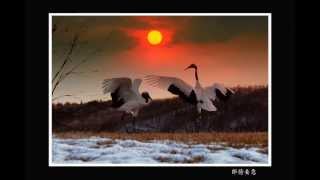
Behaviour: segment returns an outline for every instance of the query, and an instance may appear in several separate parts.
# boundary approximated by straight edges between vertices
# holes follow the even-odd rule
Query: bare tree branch
[[[74,49],[77,44],[79,37],[79,36],[80,35],[76,34],[73,39],[71,43],[71,46],[69,51],[64,61],[61,66],[57,72],[54,76],[52,82],[54,82],[56,78],[57,78],[60,73],[62,73],[63,70],[65,66],[70,59],[70,57]]]
[[[102,48],[99,48],[95,50],[77,64],[70,69],[70,70],[65,73],[64,74],[66,64],[71,61],[71,55],[74,51],[75,47],[78,45],[79,35],[80,34],[76,34],[73,39],[71,44],[70,49],[64,61],[59,69],[55,75],[52,81],[54,84],[52,92],[52,96],[53,95],[56,89],[61,83],[64,80],[70,75],[73,74],[79,74],[82,72],[75,72],[76,69],[80,67],[79,66],[86,62],[89,58],[93,56],[99,52],[102,51]],[[84,32],[88,29],[87,28],[85,25],[82,31],[83,32]],[[97,72],[97,70],[95,71],[91,71],[93,72]]]
[[[80,65],[84,63],[88,60],[90,60],[88,59],[102,50],[100,49],[98,49],[94,51],[89,55],[83,59],[77,64],[71,68],[72,69],[67,72],[63,74],[62,73],[60,74],[58,79],[54,85],[52,92],[53,95],[55,91],[59,84],[64,80],[78,68],[79,68]]]
[[[79,68],[80,65],[84,63],[88,60],[89,60],[89,58],[93,56],[102,50],[100,49],[98,49],[94,51],[89,55],[83,59],[77,64],[69,71],[64,74],[61,74],[61,75],[55,85],[53,89],[52,94],[53,94],[58,85],[64,80],[78,68]]]

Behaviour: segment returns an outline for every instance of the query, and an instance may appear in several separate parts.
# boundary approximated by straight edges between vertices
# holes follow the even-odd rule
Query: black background
[[[269,179],[273,178],[295,179],[295,81],[295,6],[294,1],[287,0],[275,1],[213,1],[205,3],[179,1],[136,1],[132,0],[120,1],[116,4],[109,1],[59,1],[50,2],[44,1],[35,1],[25,2],[25,98],[26,102],[25,107],[24,137],[25,175],[26,179],[89,179],[124,178],[160,178],[169,177],[182,179],[189,178],[214,178],[218,177],[223,179],[238,178],[246,178]],[[233,167],[163,167],[159,168],[151,167],[120,167],[116,168],[106,167],[48,167],[48,55],[48,12],[137,12],[200,12],[215,13],[222,12],[226,13],[245,12],[260,13],[265,12],[272,13],[272,138],[272,167],[254,167],[258,174],[254,176],[234,176],[230,173]]]

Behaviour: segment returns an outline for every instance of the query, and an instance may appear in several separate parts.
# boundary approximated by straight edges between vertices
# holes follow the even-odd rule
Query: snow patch
[[[261,153],[259,148],[242,148],[238,149],[226,146],[222,144],[188,144],[167,140],[157,140],[145,142],[134,140],[124,140],[105,138],[95,137],[83,139],[60,139],[53,136],[52,147],[53,152],[52,157],[54,163],[64,164],[73,163],[71,164],[77,163],[81,164],[90,163],[119,164],[162,164],[183,163],[226,164],[230,163],[235,164],[264,163],[268,163],[268,155]]]

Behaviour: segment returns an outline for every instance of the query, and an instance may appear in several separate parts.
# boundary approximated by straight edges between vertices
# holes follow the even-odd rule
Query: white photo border
[[[49,123],[48,127],[49,143],[49,167],[272,167],[271,159],[272,161],[272,145],[271,141],[272,137],[272,125],[271,121],[272,117],[272,109],[271,102],[272,104],[271,83],[271,58],[271,24],[271,13],[48,13],[49,23],[48,27],[49,39],[49,74],[48,78],[49,86]],[[54,163],[52,160],[52,96],[51,92],[52,88],[52,32],[52,16],[267,16],[268,18],[268,163],[262,164],[177,164],[143,164],[139,163],[135,164],[116,164],[94,163]]]

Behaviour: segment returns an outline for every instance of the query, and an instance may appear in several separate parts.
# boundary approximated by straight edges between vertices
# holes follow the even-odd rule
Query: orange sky
[[[268,61],[267,22],[265,18],[247,19],[251,17],[234,17],[208,17],[204,18],[182,17],[101,17],[97,18],[79,17],[54,17],[53,23],[62,28],[53,35],[53,73],[55,73],[62,62],[70,37],[81,28],[79,24],[86,25],[85,31],[81,33],[79,47],[75,50],[72,61],[66,68],[71,67],[83,57],[89,54],[90,50],[97,48],[102,49],[100,53],[91,57],[89,61],[82,65],[77,71],[90,73],[75,74],[66,79],[57,90],[53,97],[57,97],[66,94],[70,94],[74,96],[61,98],[55,102],[63,102],[70,101],[74,102],[104,99],[110,98],[102,94],[101,83],[104,78],[123,77],[142,78],[146,75],[152,74],[179,77],[194,86],[194,72],[183,70],[192,63],[198,64],[199,78],[203,86],[209,86],[216,82],[230,86],[267,85],[268,79]],[[140,91],[149,91],[153,99],[171,97],[171,93],[142,84]],[[160,31],[164,37],[160,45],[150,45],[147,40],[147,32],[154,29]],[[247,27],[239,27],[241,24]]]

